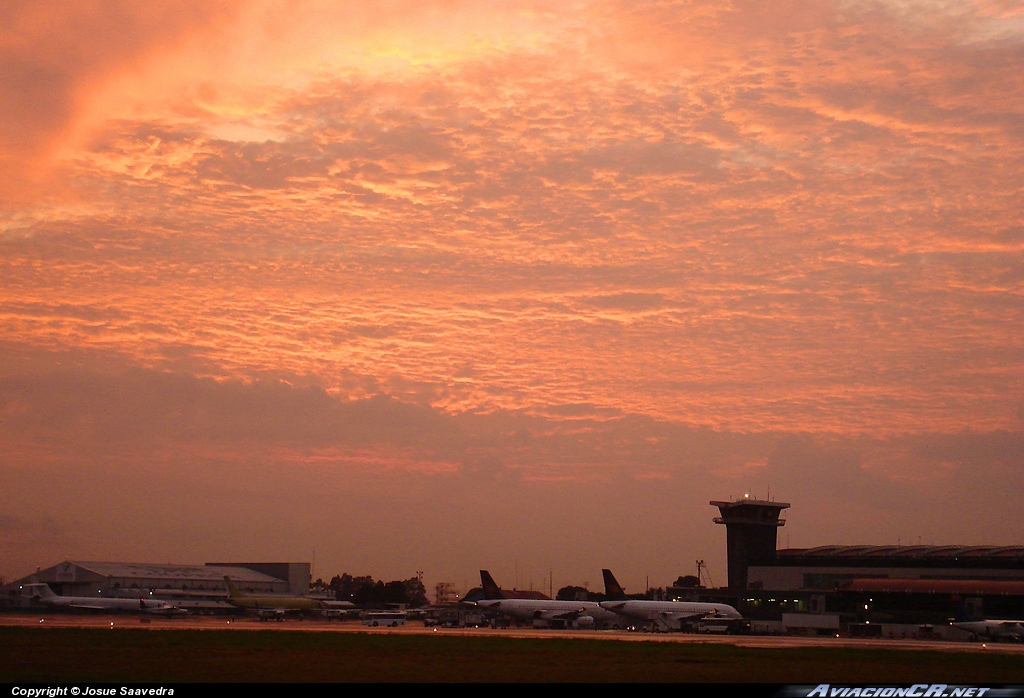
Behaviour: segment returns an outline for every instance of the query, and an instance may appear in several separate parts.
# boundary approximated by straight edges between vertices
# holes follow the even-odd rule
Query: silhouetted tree
[[[665,588],[657,587],[659,588],[652,588],[648,589],[646,596],[647,599],[658,600],[663,600],[665,596]]]
[[[330,588],[334,591],[336,600],[355,602],[356,593],[366,584],[373,585],[373,579],[369,576],[354,577],[344,572],[342,575],[332,578]]]
[[[427,599],[426,590],[420,577],[412,577],[404,582],[408,603],[410,607],[416,608],[427,604]]]
[[[556,597],[557,600],[568,601],[589,601],[590,593],[585,587],[573,586],[570,585],[562,588],[557,592]]]
[[[328,588],[332,590],[338,600],[350,601],[364,607],[378,607],[388,604],[403,604],[414,608],[427,604],[426,590],[419,578],[415,577],[405,580],[397,580],[389,582],[375,581],[369,576],[354,577],[346,573],[332,578]]]

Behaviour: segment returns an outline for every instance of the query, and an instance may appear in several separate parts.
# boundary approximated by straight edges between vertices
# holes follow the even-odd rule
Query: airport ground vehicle
[[[362,614],[362,621],[363,625],[374,627],[382,626],[387,627],[397,627],[405,624],[408,614],[404,611],[369,611]]]

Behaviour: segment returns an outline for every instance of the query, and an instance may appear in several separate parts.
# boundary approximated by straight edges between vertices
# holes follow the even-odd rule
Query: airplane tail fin
[[[612,573],[609,569],[602,569],[605,586],[605,593],[608,600],[623,600],[627,598],[623,588],[619,584]]]
[[[970,613],[962,600],[958,597],[954,596],[951,600],[953,605],[954,622],[976,622],[981,620]]]
[[[30,590],[29,588],[30,594],[33,598],[47,599],[54,598],[56,595],[47,583],[40,583],[31,585]]]
[[[229,597],[235,599],[244,597],[243,595],[237,588],[227,575],[223,576],[229,593]]]
[[[494,581],[488,571],[484,570],[480,570],[481,583],[485,600],[500,599],[504,598],[504,596],[500,589]]]

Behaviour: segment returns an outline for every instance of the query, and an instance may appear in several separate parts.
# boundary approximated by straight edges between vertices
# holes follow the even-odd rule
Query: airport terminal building
[[[835,591],[856,580],[876,579],[927,580],[958,580],[1024,582],[1024,546],[963,546],[941,545],[878,546],[870,545],[828,545],[805,549],[777,549],[777,530],[787,523],[780,515],[791,504],[745,498],[734,501],[711,501],[722,513],[714,522],[726,526],[729,589],[736,592],[750,590],[792,591],[803,590]]]
[[[874,545],[827,545],[804,549],[777,549],[777,530],[787,523],[780,515],[790,504],[745,498],[733,501],[710,501],[721,513],[714,521],[727,527],[728,591],[706,592],[705,597],[732,598],[747,617],[781,619],[792,628],[802,625],[811,632],[879,632],[887,624],[929,628],[947,626],[955,604],[960,604],[977,616],[1016,619],[1024,618],[1024,546]]]
[[[1024,582],[1024,546],[845,546],[834,545],[803,549],[785,549],[777,551],[773,559],[762,560],[748,568],[748,588],[779,590],[811,589],[826,590],[840,589],[856,580],[918,580],[926,585],[928,581],[941,580],[1006,581]]]

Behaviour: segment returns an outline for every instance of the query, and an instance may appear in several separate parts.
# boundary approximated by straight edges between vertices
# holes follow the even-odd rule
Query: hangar
[[[112,598],[132,598],[143,592],[156,599],[195,601],[183,606],[215,608],[228,596],[223,577],[228,576],[246,593],[281,594],[306,594],[310,589],[310,563],[210,563],[203,565],[77,561],[67,560],[7,584],[0,591],[0,604],[7,607],[27,606],[28,601],[21,596],[21,584],[44,582],[58,595]]]

